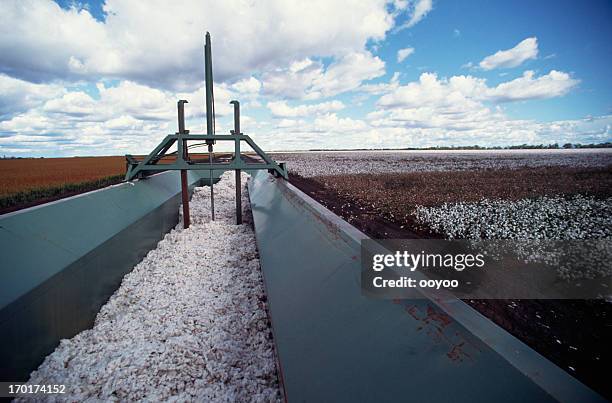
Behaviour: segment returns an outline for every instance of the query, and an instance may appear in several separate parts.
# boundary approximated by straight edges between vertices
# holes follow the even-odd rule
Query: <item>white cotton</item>
[[[266,310],[266,300],[253,230],[250,225],[250,208],[244,187],[242,201],[246,224],[235,226],[235,201],[234,172],[227,172],[215,187],[216,222],[210,222],[210,187],[196,188],[190,204],[192,224],[189,229],[183,231],[181,222],[124,278],[120,287],[103,307],[97,316],[94,326],[61,343],[30,376],[30,384],[66,384],[66,395],[48,395],[49,400],[91,401],[126,400],[171,401],[279,401],[280,396],[272,337]],[[243,173],[242,184],[246,184],[247,175]]]

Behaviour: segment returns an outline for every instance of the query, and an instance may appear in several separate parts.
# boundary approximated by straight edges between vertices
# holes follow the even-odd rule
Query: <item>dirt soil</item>
[[[415,204],[432,205],[444,202],[475,201],[485,196],[512,200],[542,195],[569,195],[579,193],[601,197],[612,196],[612,171],[608,169],[582,169],[553,167],[535,169],[435,172],[382,175],[343,175],[314,178],[304,178],[290,174],[290,182],[372,238],[387,239],[442,238],[440,234],[433,233],[415,222],[411,215]],[[566,371],[607,398],[612,400],[612,384],[609,380],[609,367],[611,359],[609,343],[612,338],[612,304],[595,300],[466,300],[467,303]]]
[[[384,174],[362,174],[327,176],[317,177],[315,181],[349,199],[358,201],[362,204],[375,206],[384,214],[395,220],[405,219],[409,222],[415,205],[433,206],[449,202],[475,202],[485,198],[494,199],[515,200],[544,195],[550,196],[580,194],[598,197],[607,197],[612,195],[612,166],[605,168],[585,168],[553,167],[489,170]]]

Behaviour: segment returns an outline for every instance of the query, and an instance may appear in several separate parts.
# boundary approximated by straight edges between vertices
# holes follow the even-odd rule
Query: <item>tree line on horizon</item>
[[[483,150],[526,149],[589,149],[612,148],[612,142],[605,142],[596,144],[566,143],[560,146],[558,143],[549,144],[547,145],[543,144],[535,145],[526,144],[506,146],[482,146],[478,145],[458,146],[443,146],[421,147],[389,148],[376,148],[344,149],[310,149],[306,151],[349,151],[392,150],[407,150],[411,151],[426,150],[439,150],[443,151],[448,150]]]

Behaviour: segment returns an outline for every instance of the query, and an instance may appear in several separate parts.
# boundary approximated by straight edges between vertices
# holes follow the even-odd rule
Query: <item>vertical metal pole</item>
[[[206,101],[207,133],[207,135],[214,135],[214,109],[213,86],[212,61],[210,32],[207,32],[205,38],[205,79]],[[209,156],[209,162],[211,166],[209,170],[211,193],[211,220],[214,221],[214,186],[213,184],[212,155],[214,140],[207,140]]]
[[[242,224],[242,215],[241,192],[241,170],[237,169],[235,171],[236,193],[236,224],[238,225]]]
[[[236,221],[237,225],[242,224],[242,216],[241,193],[241,172],[240,168],[235,170],[236,204]],[[234,126],[233,135],[237,136],[241,134],[240,129],[240,110],[239,101],[234,100],[229,103],[234,105]],[[236,139],[235,142],[235,152],[234,159],[237,163],[240,159],[240,140]]]
[[[211,220],[215,222],[214,203],[214,194],[213,173],[213,168],[212,170],[213,160],[212,145],[208,145],[209,155],[209,163],[211,167],[209,170],[210,174],[210,178],[211,198]]]
[[[206,101],[207,132],[208,135],[212,135],[214,134],[213,97],[213,82],[212,63],[211,44],[211,40],[209,32],[207,32],[205,42],[205,79]]]
[[[185,127],[184,108],[184,104],[189,102],[186,100],[179,100],[177,104],[178,110],[178,122],[179,134],[184,134],[185,132]]]
[[[190,224],[189,198],[188,190],[187,177],[187,170],[181,170],[181,183],[182,193],[183,215],[183,219],[184,229],[189,228]]]
[[[180,137],[178,146],[179,148],[179,158],[185,160],[188,155],[187,145],[183,138],[186,134],[184,112],[184,104],[189,101],[184,100],[179,100],[177,104],[178,110],[178,124]],[[183,212],[183,223],[185,229],[189,228],[190,224],[189,194],[187,179],[187,171],[183,169],[181,172],[181,188]]]

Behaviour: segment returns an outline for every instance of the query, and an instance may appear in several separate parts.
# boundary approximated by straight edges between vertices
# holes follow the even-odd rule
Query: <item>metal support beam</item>
[[[205,38],[205,80],[206,102],[207,134],[214,137],[205,141],[208,146],[210,173],[211,179],[213,175],[212,165],[213,167],[213,146],[215,142],[214,136],[215,132],[215,122],[213,82],[212,63],[212,57],[210,33],[207,31]],[[210,184],[211,192],[211,220],[215,221],[214,206],[214,185],[212,180]]]
[[[235,172],[236,204],[236,221],[237,225],[242,224],[242,215],[241,192],[241,170],[236,168]],[[240,129],[240,106],[238,100],[234,100],[229,103],[234,105],[234,129],[230,134],[237,135],[241,134]],[[240,154],[240,142],[238,139],[235,143],[235,151],[234,160],[236,161],[241,159]]]
[[[181,187],[182,195],[183,217],[183,223],[184,229],[189,228],[190,224],[189,196],[188,190],[187,177],[187,170],[181,170]]]
[[[212,61],[210,32],[207,32],[205,39],[205,79],[206,101],[207,132],[208,135],[214,135],[214,106],[213,83]],[[214,143],[214,139],[211,139]]]
[[[214,184],[212,180],[210,181],[211,197],[211,221],[215,221],[214,199]],[[209,169],[211,180],[213,176],[213,148],[212,143],[208,145],[209,158],[209,162],[210,170]]]
[[[185,129],[184,106],[188,101],[184,100],[179,100],[177,104],[178,110],[178,123],[179,131],[178,133],[181,137],[178,143],[178,153],[182,156],[184,160],[188,160],[188,150],[187,145],[183,138],[188,133]],[[185,229],[189,228],[190,224],[189,194],[189,192],[187,181],[187,170],[183,169],[181,171],[181,187],[182,197],[183,219],[183,224]]]

